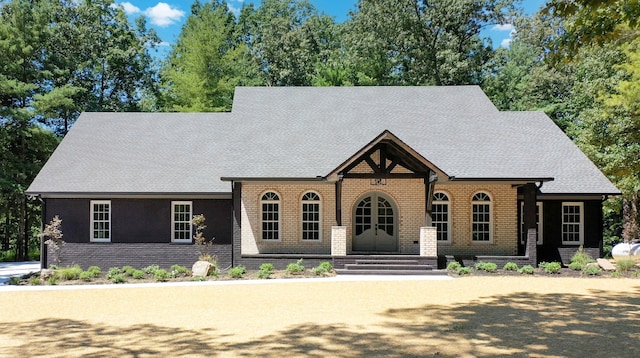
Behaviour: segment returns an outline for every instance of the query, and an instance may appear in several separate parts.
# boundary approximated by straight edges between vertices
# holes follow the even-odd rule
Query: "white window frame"
[[[493,244],[493,199],[489,193],[482,191],[480,191],[473,194],[471,198],[471,216],[470,220],[471,224],[471,242],[475,244]],[[487,222],[488,226],[488,240],[474,240],[474,224],[484,224],[484,221],[475,221],[473,220],[475,205],[487,205],[488,207],[489,221]],[[473,199],[480,194],[486,195],[489,200],[483,200],[481,201]]]
[[[322,242],[322,199],[319,193],[312,191],[307,191],[302,195],[301,202],[301,240],[308,242]],[[310,205],[317,205],[318,220],[305,220],[305,212],[304,208],[305,204]],[[305,223],[314,224],[318,224],[318,231],[317,229],[318,238],[316,239],[304,238],[305,233]],[[317,199],[310,200],[305,198],[309,195],[315,195]],[[313,232],[316,230],[306,230],[308,232]]]
[[[193,215],[193,206],[192,201],[171,201],[171,243],[192,243],[193,229],[191,222]],[[176,205],[189,205],[188,221],[182,220],[176,220]],[[189,229],[188,238],[184,239],[176,238],[176,233],[177,233],[175,225],[179,223],[186,223]],[[179,230],[180,232],[184,232],[184,230]]]
[[[561,233],[562,237],[562,245],[583,245],[584,241],[584,202],[562,202],[561,214],[562,218],[561,223],[562,221]],[[575,232],[565,232],[566,225],[575,225],[575,222],[565,222],[565,207],[571,207],[569,206],[578,207],[580,211],[579,216],[578,229],[579,241],[569,241],[565,240],[565,234],[575,234]]]
[[[537,245],[543,245],[543,203],[539,201],[536,204],[538,210],[537,219]],[[527,234],[523,229],[524,225],[524,202],[521,202],[520,209],[520,230],[521,232],[520,243],[523,244],[525,243],[524,239]]]
[[[449,193],[442,191],[434,191],[434,197],[432,201],[432,210],[435,205],[446,205],[446,209],[447,221],[439,221],[435,220],[434,215],[435,211],[432,211],[432,226],[437,227],[438,223],[446,224],[447,229],[445,239],[441,240],[440,230],[438,230],[437,235],[437,243],[451,243],[452,232],[451,234],[452,227],[451,204],[451,199]],[[446,196],[447,200],[436,200],[435,196],[438,194],[442,194]]]
[[[112,211],[111,200],[90,200],[90,242],[111,242],[111,230],[112,226],[111,223]],[[97,205],[107,205],[108,209],[106,213],[108,217],[107,219],[95,219],[95,214],[99,214],[101,212],[96,212],[95,207]],[[95,225],[99,223],[106,223],[108,227],[108,230],[100,229],[96,229]],[[95,237],[96,232],[106,232],[108,237]]]
[[[262,241],[269,242],[278,242],[282,241],[282,222],[281,224],[282,216],[282,196],[276,191],[272,190],[268,190],[261,194],[259,203],[260,211],[259,209],[260,235]],[[277,205],[277,220],[265,220],[263,214],[264,216],[264,204],[273,204]],[[277,229],[273,230],[268,230],[277,233],[277,239],[265,238],[265,232],[264,224],[268,222],[275,223],[277,224]],[[277,196],[277,200],[271,199],[264,199],[267,194],[272,193]]]

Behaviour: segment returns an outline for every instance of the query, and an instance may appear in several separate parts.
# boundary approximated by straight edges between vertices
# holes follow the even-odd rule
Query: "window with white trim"
[[[432,207],[432,226],[437,227],[437,240],[441,242],[451,242],[450,231],[451,225],[450,204],[450,200],[446,193],[442,192],[435,192],[433,196]]]
[[[262,240],[280,240],[279,232],[280,226],[280,198],[277,193],[270,191],[263,194],[261,198],[262,234]]]
[[[321,209],[320,205],[321,201],[319,195],[314,192],[306,192],[301,199],[302,203],[302,240],[308,240],[319,241],[321,238]]]
[[[562,202],[562,244],[567,245],[579,245],[583,244],[584,232],[584,227],[583,223],[584,217],[584,204],[581,202]]]
[[[472,241],[477,242],[492,242],[491,223],[492,216],[491,209],[491,199],[487,193],[479,192],[474,195],[472,199]]]
[[[536,215],[537,237],[537,245],[543,245],[543,202],[536,202]],[[527,232],[524,228],[524,202],[521,202],[520,209],[520,224],[521,236],[520,241],[523,245],[527,236]]]
[[[111,202],[102,200],[103,201],[91,201],[90,204],[91,208],[90,212],[91,220],[91,231],[90,242],[111,242]]]
[[[172,204],[172,242],[177,243],[192,243],[192,226],[191,222],[192,218],[192,201],[173,201]]]

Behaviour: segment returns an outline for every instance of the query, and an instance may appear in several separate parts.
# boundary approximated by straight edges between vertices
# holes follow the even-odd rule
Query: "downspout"
[[[235,234],[236,219],[235,190],[235,182],[231,180],[232,192],[232,238],[231,259],[231,267],[235,267],[234,263],[235,239]]]

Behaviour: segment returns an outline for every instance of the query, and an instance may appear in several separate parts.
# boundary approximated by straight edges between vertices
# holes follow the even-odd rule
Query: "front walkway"
[[[33,272],[40,271],[40,262],[36,261],[30,261],[28,262],[0,262],[0,285],[4,285],[11,277],[20,276]]]

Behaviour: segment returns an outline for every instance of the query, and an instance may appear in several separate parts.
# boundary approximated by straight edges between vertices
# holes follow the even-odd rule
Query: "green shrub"
[[[518,270],[518,266],[516,263],[512,262],[508,262],[503,266],[503,270],[508,271],[516,271]]]
[[[55,274],[59,279],[64,280],[77,280],[81,277],[80,276],[83,271],[78,265],[75,265],[70,267],[66,267],[56,270]]]
[[[263,279],[269,279],[274,269],[274,265],[270,263],[264,263],[260,265],[260,266],[258,274],[258,278]]]
[[[589,275],[594,276],[599,275],[602,273],[602,269],[596,265],[589,265],[585,267],[583,271],[586,275]]]
[[[318,267],[320,267],[328,272],[329,272],[333,271],[333,267],[331,263],[327,261],[326,261],[319,263]]]
[[[53,276],[49,277],[48,281],[50,285],[57,285],[57,283],[58,279],[56,275],[51,275]]]
[[[625,272],[630,270],[635,266],[636,262],[632,259],[619,259],[621,260],[616,260],[616,266],[617,270],[621,272]]]
[[[190,275],[190,270],[185,267],[180,265],[175,264],[171,266],[171,272],[173,277],[183,276],[187,276]]]
[[[459,262],[455,261],[451,261],[453,262],[449,262],[447,266],[447,270],[450,271],[457,272],[462,266]]]
[[[292,263],[288,264],[285,270],[288,274],[300,274],[304,272],[305,268],[303,265],[303,260],[301,257],[296,263]]]
[[[97,266],[91,266],[85,271],[88,272],[93,276],[91,277],[99,277],[101,274],[102,273],[100,268]]]
[[[470,267],[461,267],[457,270],[457,274],[460,275],[466,275],[471,274],[472,270],[472,268]]]
[[[475,269],[478,270],[484,270],[485,265],[488,263],[480,261],[482,262],[477,262],[474,266]]]
[[[38,248],[31,248],[33,249],[29,249],[28,255],[28,259],[31,261],[39,261],[40,259],[40,249]]]
[[[481,270],[492,273],[497,271],[498,267],[497,268],[497,264],[489,262],[485,262],[487,263],[480,263],[479,267],[476,267],[477,270]]]
[[[206,281],[206,278],[202,276],[192,276],[191,281]]]
[[[145,272],[142,270],[137,269],[133,271],[131,275],[134,279],[141,279],[145,276]]]
[[[585,265],[583,262],[577,261],[573,261],[567,266],[571,269],[577,271],[582,271],[584,268],[585,270]]]
[[[7,262],[14,262],[16,259],[16,252],[12,250],[9,250],[5,251],[0,251],[0,261]]]
[[[80,280],[87,281],[87,282],[92,280],[94,278],[93,274],[89,271],[82,271],[79,277]]]
[[[130,277],[132,276],[134,271],[137,270],[133,267],[128,265],[127,266],[123,266],[121,270],[122,273],[127,276]]]
[[[562,267],[560,263],[558,262],[549,262],[544,265],[544,270],[546,273],[553,274],[559,273]]]
[[[168,280],[170,277],[170,275],[168,271],[163,269],[157,269],[153,274],[154,277],[156,281],[160,282],[164,282]]]
[[[260,265],[259,270],[262,271],[267,271],[272,272],[275,268],[273,264],[269,263],[264,263]]]
[[[530,275],[534,274],[535,270],[532,265],[524,265],[517,271],[521,274],[530,274]]]
[[[43,282],[42,281],[39,277],[34,277],[30,279],[29,283],[32,285],[39,285]]]
[[[154,264],[154,265],[147,266],[147,267],[142,270],[147,274],[154,275],[156,271],[160,269],[160,267],[159,266]]]
[[[112,280],[112,279],[114,276],[122,274],[122,270],[118,267],[111,267],[113,268],[109,268],[109,269],[106,276],[107,279]]]
[[[8,281],[6,283],[9,285],[19,285],[21,281],[21,278],[19,277],[13,276],[15,277],[10,277]]]
[[[230,269],[228,273],[230,277],[237,279],[242,278],[242,276],[246,273],[246,269],[244,266],[240,265]]]
[[[580,246],[576,253],[571,257],[570,262],[571,263],[578,263],[582,264],[582,268],[583,267],[588,263],[596,262],[595,261],[589,254],[583,251],[583,247],[581,246]]]
[[[325,261],[325,262],[320,263],[317,267],[312,268],[312,272],[317,275],[325,275],[333,271],[333,267],[331,263]]]
[[[123,273],[117,273],[108,278],[114,283],[124,283],[128,281]]]
[[[616,270],[617,271],[615,271],[611,273],[611,277],[618,278],[622,277],[622,273],[621,272]]]

